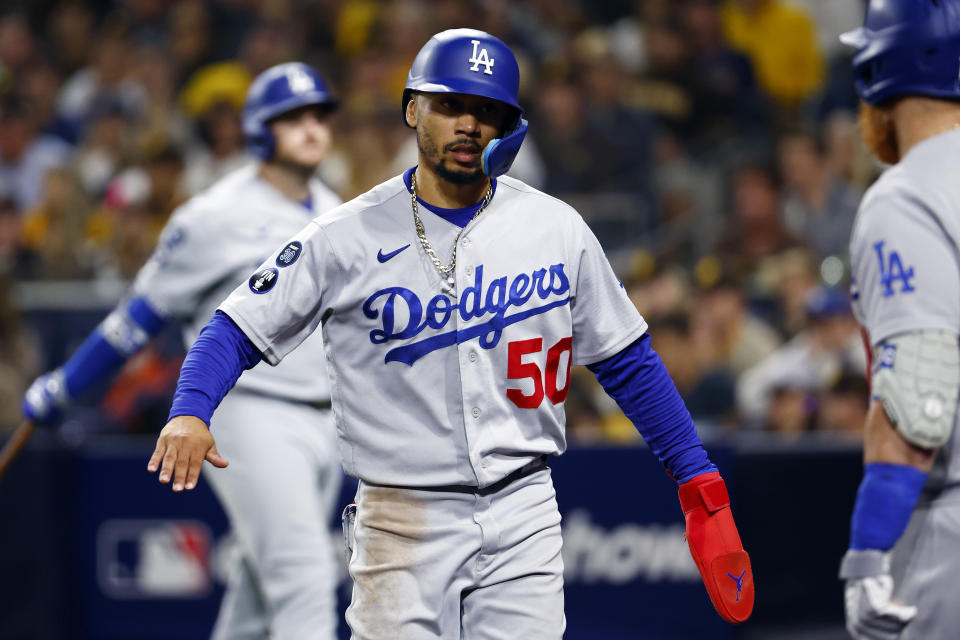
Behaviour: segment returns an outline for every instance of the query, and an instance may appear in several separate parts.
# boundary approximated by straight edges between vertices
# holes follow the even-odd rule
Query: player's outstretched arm
[[[74,398],[92,385],[115,374],[131,356],[141,348],[166,325],[167,320],[156,311],[145,298],[135,297],[120,303],[92,332],[64,365],[39,377],[30,385],[22,401],[22,410],[25,417],[39,424],[55,421]]]
[[[653,452],[679,484],[679,497],[685,520],[688,544],[714,608],[728,622],[738,624],[747,620],[752,612],[754,600],[754,582],[748,554],[744,550],[733,518],[726,486],[717,469],[709,460],[689,413],[659,357],[651,347],[649,333],[613,357],[589,366],[605,390],[633,422]]]
[[[184,361],[167,423],[159,435],[155,450],[147,465],[149,473],[160,469],[159,482],[166,483],[173,481],[172,489],[177,492],[195,488],[204,459],[220,469],[228,465],[227,461],[218,452],[212,435],[207,428],[214,411],[245,370],[254,367],[262,358],[261,354],[247,337],[225,313],[217,311],[190,349]]]

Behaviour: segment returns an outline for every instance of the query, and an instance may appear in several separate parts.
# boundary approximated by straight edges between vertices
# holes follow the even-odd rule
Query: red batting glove
[[[696,476],[679,486],[679,498],[686,522],[686,537],[690,550],[715,609],[727,621],[736,624],[746,621],[752,612],[754,601],[754,585],[749,556],[744,550],[731,512],[727,487],[717,471]]]

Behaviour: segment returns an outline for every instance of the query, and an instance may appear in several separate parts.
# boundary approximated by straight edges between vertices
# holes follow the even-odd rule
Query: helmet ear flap
[[[272,135],[269,130],[269,124],[265,124],[255,128],[245,128],[245,135],[247,147],[250,153],[259,158],[265,160],[270,158],[274,151],[274,140]]]
[[[528,129],[528,122],[521,116],[518,120],[516,126],[502,137],[491,140],[484,149],[481,158],[482,171],[492,178],[500,176],[509,170],[521,146]]]

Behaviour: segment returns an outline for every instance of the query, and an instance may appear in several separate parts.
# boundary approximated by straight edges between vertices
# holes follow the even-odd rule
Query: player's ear
[[[416,128],[417,124],[417,104],[419,97],[415,92],[407,103],[405,115],[406,122],[411,128]]]

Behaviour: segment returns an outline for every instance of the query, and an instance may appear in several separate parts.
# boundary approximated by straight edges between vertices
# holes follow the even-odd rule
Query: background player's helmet
[[[256,77],[247,92],[243,112],[243,128],[249,151],[261,159],[269,159],[275,151],[275,141],[268,125],[270,120],[290,111],[309,105],[320,105],[331,111],[338,106],[338,102],[331,94],[324,80],[316,70],[306,64],[294,62],[281,64],[269,68]]]
[[[858,49],[853,59],[856,91],[867,104],[876,105],[889,98],[902,95],[920,95],[948,99],[960,99],[960,0],[870,0],[863,27],[841,35],[842,42]]]
[[[523,117],[523,110],[518,101],[519,83],[519,68],[516,58],[508,46],[497,38],[485,32],[471,29],[452,29],[435,34],[418,53],[409,72],[402,97],[401,114],[406,124],[406,107],[414,92],[467,94],[495,99],[512,107],[517,118],[507,125],[505,135],[489,142],[482,155],[483,171],[492,177],[505,173],[510,167],[521,145],[527,130],[527,123]]]

